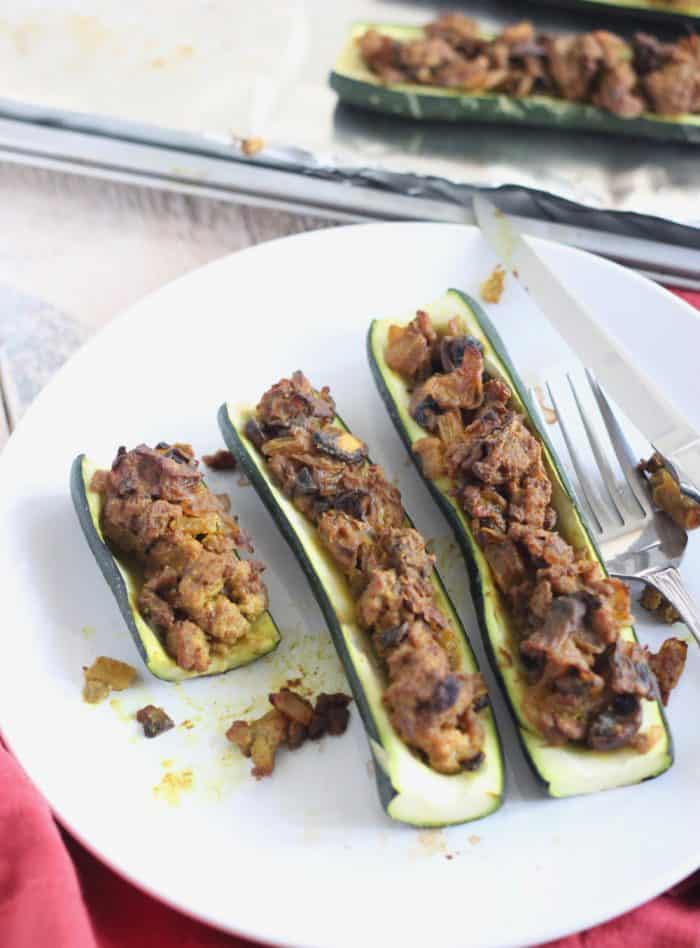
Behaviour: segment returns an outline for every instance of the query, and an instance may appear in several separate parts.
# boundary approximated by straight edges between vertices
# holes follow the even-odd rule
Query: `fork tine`
[[[589,523],[595,531],[602,534],[602,529],[588,501],[571,458],[558,418],[554,421],[548,420],[543,413],[543,407],[540,403],[540,397],[537,390],[533,389],[530,394],[532,406],[540,421],[542,429],[547,432],[550,441],[555,450],[556,456],[569,480],[585,516]],[[554,406],[547,381],[543,382],[547,389],[550,403]]]
[[[571,388],[607,493],[614,508],[620,516],[623,523],[628,526],[643,520],[645,514],[630,486],[624,471],[620,466],[597,400],[592,389],[589,374],[580,366],[571,369],[567,374]]]
[[[603,486],[596,461],[590,457],[588,433],[585,426],[567,372],[556,378],[551,378],[546,382],[549,397],[557,415],[558,423],[581,488],[579,496],[584,497],[594,517],[592,522],[601,534],[612,534],[618,532],[623,525],[623,518],[611,502],[610,496]]]
[[[586,373],[592,390],[597,402],[611,442],[621,468],[631,491],[644,514],[649,517],[654,513],[641,477],[637,470],[636,459],[633,451],[616,417],[606,396],[591,371],[587,369]]]

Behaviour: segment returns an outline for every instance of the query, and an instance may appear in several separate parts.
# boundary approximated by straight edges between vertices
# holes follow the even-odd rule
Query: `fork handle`
[[[645,576],[645,580],[663,595],[677,611],[696,641],[700,646],[700,612],[685,587],[679,572],[675,567],[667,567],[667,568],[654,572]]]

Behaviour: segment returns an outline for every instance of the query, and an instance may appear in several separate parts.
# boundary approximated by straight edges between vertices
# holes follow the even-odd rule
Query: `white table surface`
[[[31,398],[82,339],[87,337],[140,298],[184,273],[226,254],[280,236],[333,225],[326,220],[190,196],[0,162],[0,382],[2,401],[0,408],[0,446]]]

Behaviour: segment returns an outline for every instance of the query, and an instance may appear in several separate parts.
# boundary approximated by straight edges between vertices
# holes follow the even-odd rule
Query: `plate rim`
[[[147,310],[158,297],[177,288],[184,281],[207,279],[205,274],[215,269],[225,271],[233,259],[265,253],[268,247],[289,242],[326,242],[332,235],[383,229],[427,228],[471,234],[478,233],[476,225],[418,222],[374,222],[363,224],[349,224],[281,237],[232,252],[185,273],[150,292],[121,311],[105,326],[92,336],[62,367],[27,409],[0,456],[0,476],[6,464],[5,458],[14,454],[16,442],[15,431],[25,431],[39,405],[51,396],[54,387],[81,359],[89,359],[95,339],[103,340],[114,330],[120,331],[123,325],[137,318],[143,318],[142,309]],[[95,848],[49,799],[25,767],[4,728],[0,728],[0,733],[7,748],[61,825],[93,856],[126,881],[153,898],[195,920],[221,931],[280,948],[298,948],[302,944],[315,945],[315,942],[270,939],[245,926],[233,926],[212,916],[206,911],[195,911],[175,897],[161,894],[146,880]],[[555,247],[557,253],[594,259],[596,265],[623,274],[625,279],[642,283],[668,305],[677,305],[700,322],[700,312],[685,300],[645,277],[618,264],[585,251],[542,238],[532,238],[537,248]],[[674,870],[667,870],[646,885],[641,896],[622,901],[622,907],[611,915],[606,913],[599,921],[582,923],[586,929],[594,927],[633,909],[662,893],[700,867],[700,859],[690,856],[683,865]],[[583,930],[578,920],[575,924],[560,925],[542,929],[542,940],[550,940]],[[519,943],[514,941],[501,944],[515,948]]]

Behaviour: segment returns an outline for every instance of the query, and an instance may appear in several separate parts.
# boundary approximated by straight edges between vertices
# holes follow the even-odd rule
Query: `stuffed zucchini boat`
[[[71,496],[82,530],[148,671],[162,680],[174,681],[219,674],[252,662],[274,650],[280,641],[279,631],[267,608],[267,592],[259,577],[261,563],[239,558],[236,547],[247,548],[247,537],[226,513],[224,503],[207,489],[186,446],[159,445],[155,451],[143,445],[129,453],[121,449],[110,472],[99,470],[83,453],[74,460],[70,476]]]
[[[562,797],[633,784],[660,774],[672,766],[672,744],[651,668],[654,660],[639,647],[628,617],[629,592],[619,581],[609,579],[563,474],[497,332],[477,303],[453,289],[410,322],[373,321],[368,336],[368,356],[377,385],[397,430],[456,535],[470,573],[472,594],[489,658],[511,708],[525,755],[551,796]]]
[[[695,93],[694,77],[700,74],[697,37],[684,37],[672,45],[638,33],[630,43],[602,29],[588,34],[546,36],[536,34],[529,21],[508,27],[496,38],[484,34],[477,23],[461,14],[447,14],[425,27],[363,23],[355,24],[329,78],[330,84],[343,102],[374,111],[423,121],[476,122],[534,126],[571,131],[597,132],[700,144],[700,96]]]
[[[257,409],[222,405],[218,416],[223,437],[274,519],[302,567],[327,622],[336,649],[343,664],[370,743],[380,799],[390,818],[417,826],[443,826],[483,818],[502,805],[504,773],[500,741],[481,675],[464,629],[421,538],[404,513],[399,492],[367,457],[365,445],[346,430],[326,389],[316,392],[299,372],[268,390]]]

